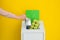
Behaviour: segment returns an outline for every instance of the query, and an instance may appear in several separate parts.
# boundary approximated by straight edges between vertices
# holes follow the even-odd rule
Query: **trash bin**
[[[22,23],[21,36],[21,40],[45,40],[45,34],[44,25],[43,21],[38,22],[40,23],[39,29],[26,29],[25,21],[22,22]]]

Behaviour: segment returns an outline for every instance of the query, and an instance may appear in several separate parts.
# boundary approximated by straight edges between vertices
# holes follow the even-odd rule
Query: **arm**
[[[0,8],[0,15],[2,15],[10,18],[21,19],[25,19],[25,15],[19,16],[17,16],[11,13],[4,10]]]
[[[0,15],[2,15],[10,18],[14,18],[18,19],[19,17],[11,13],[4,10],[0,8]]]

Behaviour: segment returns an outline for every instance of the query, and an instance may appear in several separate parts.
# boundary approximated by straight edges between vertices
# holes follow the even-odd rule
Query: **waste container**
[[[45,34],[44,25],[43,21],[38,22],[40,23],[39,29],[26,29],[25,21],[22,22],[22,23],[21,36],[21,40],[45,40]]]

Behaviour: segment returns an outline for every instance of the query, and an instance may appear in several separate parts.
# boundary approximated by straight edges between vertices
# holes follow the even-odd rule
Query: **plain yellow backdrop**
[[[25,14],[25,11],[28,10],[40,10],[40,19],[44,21],[45,28],[46,32],[46,40],[60,40],[60,24],[59,26],[60,22],[60,14],[59,16],[60,12],[60,9],[59,0],[1,0],[0,3],[1,3],[0,7],[9,12],[11,12],[16,15],[20,15]],[[2,16],[0,16],[0,40],[20,40],[21,38],[21,34],[20,36],[21,32],[21,24],[22,20],[18,20],[9,18]]]

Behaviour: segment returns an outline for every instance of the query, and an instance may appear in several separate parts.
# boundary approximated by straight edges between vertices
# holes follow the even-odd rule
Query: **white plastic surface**
[[[24,33],[24,38],[23,36],[24,40],[43,40],[43,33]]]
[[[23,20],[22,25],[21,36],[21,40],[45,40],[45,35],[44,26],[42,21],[40,21],[40,29],[35,29],[37,30],[33,29],[26,29],[26,26],[24,21]]]

